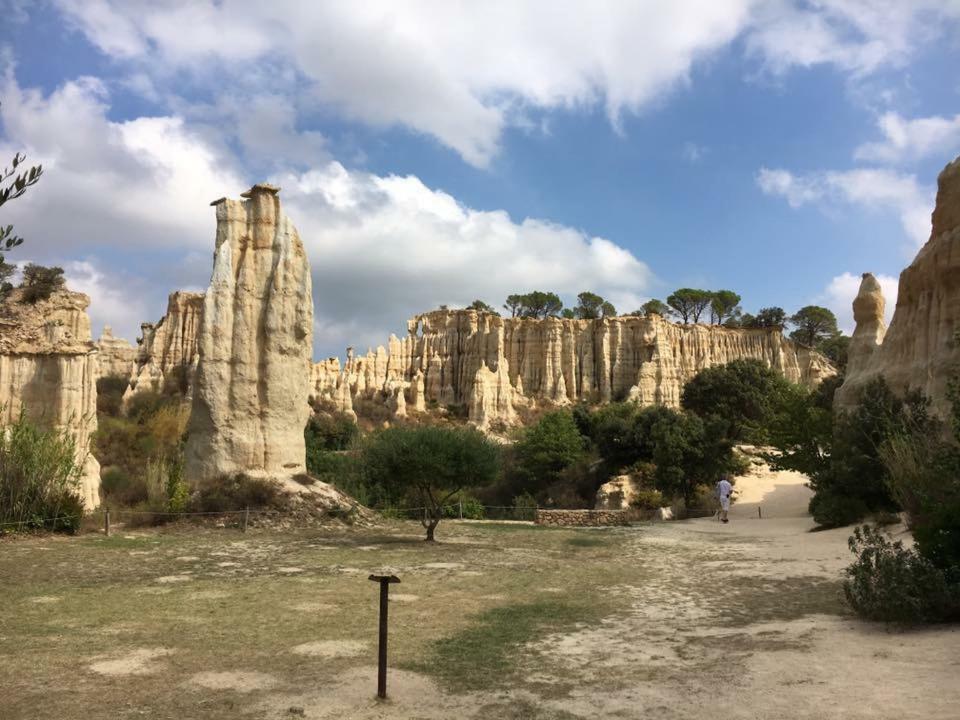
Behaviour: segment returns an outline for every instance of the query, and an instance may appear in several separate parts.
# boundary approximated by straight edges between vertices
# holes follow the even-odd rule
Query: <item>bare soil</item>
[[[956,719],[960,714],[960,627],[952,626],[907,630],[862,622],[849,614],[841,595],[842,569],[849,563],[845,529],[814,533],[803,509],[809,494],[798,475],[761,473],[738,480],[739,499],[726,526],[711,519],[604,529],[549,529],[510,523],[443,522],[435,545],[421,542],[418,525],[299,531],[174,528],[76,537],[37,537],[0,542],[0,717],[5,719],[207,718],[726,718]],[[366,576],[386,572],[401,576],[390,606],[390,700],[376,700],[377,588]]]

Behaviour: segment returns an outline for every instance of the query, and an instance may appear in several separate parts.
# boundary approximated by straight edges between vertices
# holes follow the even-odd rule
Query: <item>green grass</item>
[[[448,688],[455,691],[478,690],[502,684],[512,678],[516,669],[519,648],[546,633],[572,629],[577,624],[598,619],[599,609],[585,604],[560,601],[542,601],[507,605],[490,609],[477,615],[466,628],[436,642],[430,655],[423,662],[412,664],[411,669],[437,676]]]

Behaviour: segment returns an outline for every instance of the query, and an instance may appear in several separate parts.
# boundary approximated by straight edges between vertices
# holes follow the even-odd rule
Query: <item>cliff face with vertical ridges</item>
[[[145,323],[141,325],[142,334],[138,341],[135,363],[125,400],[142,391],[161,392],[167,383],[176,383],[182,393],[189,396],[199,355],[199,340],[204,298],[204,293],[177,291],[169,295],[166,315],[157,323]]]
[[[920,390],[931,399],[933,411],[942,417],[948,417],[950,408],[947,393],[947,383],[957,372],[960,361],[955,335],[960,328],[960,157],[944,168],[939,177],[936,205],[933,213],[931,237],[908,267],[900,275],[896,308],[889,327],[878,344],[861,346],[852,343],[849,354],[850,369],[835,398],[835,405],[842,410],[856,406],[862,387],[881,375],[895,392],[902,394],[911,389]],[[870,326],[876,323],[875,313],[864,313],[858,320],[854,338],[860,334],[873,335]],[[855,315],[864,290],[861,285],[861,293],[854,302]]]
[[[135,364],[137,351],[127,340],[115,337],[110,326],[105,326],[101,335],[97,341],[99,373],[99,377],[117,377],[128,379],[132,374]]]
[[[215,202],[217,222],[216,246],[211,284],[205,295],[199,339],[199,351],[185,459],[185,477],[196,485],[239,473],[285,481],[305,472],[304,429],[311,411],[307,401],[310,389],[313,316],[310,267],[297,230],[281,209],[277,188],[258,184],[243,195],[244,201],[223,199]]]
[[[15,421],[22,411],[34,421],[48,427],[66,430],[75,440],[78,461],[84,466],[78,490],[89,510],[99,505],[100,471],[99,463],[90,453],[90,440],[97,427],[96,404],[96,380],[99,374],[97,348],[91,339],[90,321],[86,311],[90,301],[86,295],[67,291],[56,292],[49,299],[32,305],[21,302],[19,290],[14,290],[0,307],[0,413],[4,423]]]
[[[476,424],[487,425],[494,419],[508,424],[516,419],[511,407],[531,401],[561,405],[581,400],[602,403],[630,398],[642,404],[678,405],[683,385],[704,368],[744,358],[759,359],[791,381],[813,386],[836,372],[827,359],[814,351],[798,346],[774,329],[730,329],[716,326],[675,324],[657,316],[643,317],[630,316],[593,320],[505,318],[471,310],[441,311],[415,316],[409,323],[407,338],[391,337],[387,345],[358,358],[350,354],[345,365],[317,364],[314,373],[314,392],[322,396],[325,388],[348,383],[353,395],[376,393],[387,383],[410,383],[422,372],[425,402],[441,405],[464,405]]]

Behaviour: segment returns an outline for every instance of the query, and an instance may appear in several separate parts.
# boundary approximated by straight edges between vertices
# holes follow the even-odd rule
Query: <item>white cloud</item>
[[[137,284],[134,279],[113,269],[109,271],[104,270],[95,259],[68,261],[64,267],[67,286],[72,290],[86,294],[92,299],[88,311],[90,315],[93,335],[95,339],[99,337],[104,325],[111,325],[117,337],[125,337],[133,343],[141,323],[149,319],[159,319],[149,317],[156,311],[134,289]]]
[[[558,292],[571,302],[581,290],[595,290],[626,312],[639,306],[649,291],[653,277],[648,267],[623,248],[606,239],[589,236],[578,230],[535,218],[515,222],[504,211],[482,211],[464,206],[447,193],[429,188],[416,177],[381,176],[349,170],[335,162],[307,173],[277,177],[286,211],[298,226],[312,262],[318,347],[333,353],[354,342],[361,349],[384,342],[391,331],[403,333],[407,317],[442,304],[463,307],[478,298],[498,307],[509,293],[540,289]]]
[[[884,135],[884,140],[862,144],[854,152],[855,159],[885,163],[894,163],[917,160],[934,155],[942,155],[945,162],[951,159],[960,147],[960,113],[950,117],[934,116],[907,120],[895,112],[887,112],[878,119],[878,127]]]
[[[828,64],[857,76],[904,63],[916,48],[960,18],[960,3],[934,0],[687,0],[610,3],[599,5],[588,0],[461,3],[414,0],[400,4],[384,0],[344,3],[305,3],[292,0],[199,0],[189,3],[140,0],[56,0],[68,20],[105,53],[134,64],[175,91],[184,69],[214,93],[227,82],[258,86],[258,94],[276,94],[275,82],[300,77],[298,89],[285,91],[375,127],[402,126],[433,137],[476,166],[485,167],[498,152],[505,127],[529,125],[528,111],[602,106],[619,132],[623,113],[638,113],[689,78],[695,64],[743,37],[747,54],[778,74],[792,68]],[[155,87],[139,78],[131,81],[153,93]]]
[[[850,335],[855,327],[852,309],[852,303],[858,292],[862,278],[849,272],[846,272],[831,279],[824,292],[815,298],[814,302],[822,305],[832,310],[837,317],[839,328]],[[896,305],[898,290],[898,279],[889,275],[874,274],[880,284],[886,302],[885,307],[885,323],[889,325]]]
[[[235,158],[175,117],[140,118],[120,123],[108,120],[108,96],[101,82],[88,78],[68,83],[48,95],[19,87],[11,73],[3,83],[2,117],[5,130],[17,143],[0,140],[0,155],[25,148],[31,161],[45,164],[44,179],[25,196],[4,207],[4,222],[12,222],[27,240],[24,250],[37,262],[64,266],[72,287],[91,294],[94,325],[112,324],[117,334],[132,340],[141,321],[159,318],[167,294],[174,289],[207,285],[210,276],[215,217],[208,201],[224,195],[235,197],[248,185],[238,173]],[[563,293],[569,301],[581,290],[597,291],[628,312],[638,306],[649,292],[652,276],[647,266],[614,242],[542,219],[512,220],[506,212],[473,209],[411,176],[381,176],[350,170],[333,161],[306,172],[278,171],[274,178],[283,188],[281,199],[305,241],[313,267],[317,325],[316,347],[323,353],[340,352],[347,344],[384,343],[390,331],[403,332],[409,315],[443,304],[464,306],[478,297],[498,306],[508,293],[540,289]],[[136,277],[125,269],[128,257],[136,260]]]
[[[811,203],[847,203],[875,210],[889,210],[897,214],[905,233],[918,248],[930,237],[930,215],[934,204],[935,188],[918,184],[915,176],[902,174],[890,170],[872,168],[843,171],[830,171],[799,176],[782,169],[761,168],[757,176],[757,183],[765,194],[783,197],[794,208]]]
[[[191,131],[180,117],[142,117],[120,123],[108,120],[108,95],[101,80],[87,77],[66,83],[46,96],[37,90],[20,88],[10,69],[0,81],[0,113],[7,141],[0,140],[0,156],[10,157],[16,149],[27,153],[30,164],[42,164],[45,172],[39,184],[17,201],[4,207],[5,223],[14,223],[30,243],[31,252],[63,251],[64,247],[76,247],[80,252],[90,244],[157,249],[173,245],[207,246],[213,225],[206,203],[227,193],[236,193],[248,185],[228,155]]]

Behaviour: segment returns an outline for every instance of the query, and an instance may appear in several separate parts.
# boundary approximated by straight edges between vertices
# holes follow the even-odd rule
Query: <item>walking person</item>
[[[724,523],[728,523],[728,514],[730,506],[730,499],[733,487],[730,481],[728,475],[723,475],[717,485],[717,492],[721,507],[720,516],[720,520]]]

